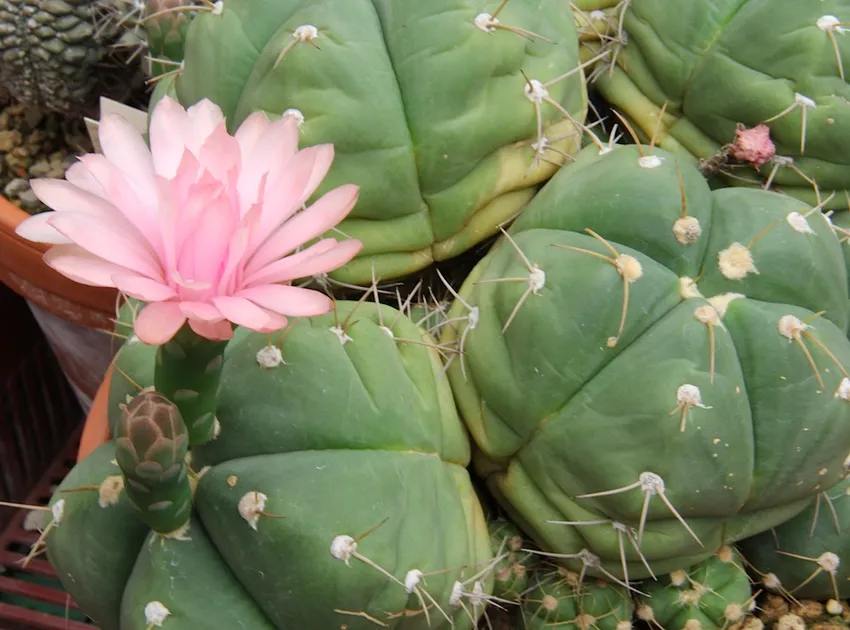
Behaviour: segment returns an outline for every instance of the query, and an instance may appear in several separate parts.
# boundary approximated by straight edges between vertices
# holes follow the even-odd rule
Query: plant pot
[[[57,358],[83,409],[88,410],[110,364],[117,345],[106,331],[112,330],[118,295],[115,290],[81,285],[66,278],[48,266],[42,259],[49,246],[21,239],[15,232],[18,225],[31,216],[0,195],[0,281],[25,299]]]
[[[78,462],[109,440],[108,405],[111,378],[113,370],[110,365],[93,399],[92,404],[87,414],[80,441],[77,457]]]

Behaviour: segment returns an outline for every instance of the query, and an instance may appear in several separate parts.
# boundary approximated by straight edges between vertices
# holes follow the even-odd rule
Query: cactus
[[[630,630],[634,611],[634,605],[626,588],[601,580],[585,580],[578,574],[561,569],[548,569],[544,563],[538,562],[530,579],[532,585],[524,596],[521,610],[522,626],[525,630],[542,630],[555,627],[571,630]]]
[[[51,503],[62,516],[46,537],[48,556],[68,591],[104,630],[219,628],[374,628],[471,628],[491,598],[493,557],[485,517],[466,470],[471,450],[432,339],[395,308],[366,302],[337,302],[332,314],[295,320],[272,338],[239,327],[221,352],[217,342],[194,339],[195,353],[167,351],[129,338],[119,350],[109,401],[113,440],[77,464],[56,492]],[[210,399],[221,430],[211,441],[190,441],[193,396],[148,391],[162,373],[189,375],[204,371],[208,356],[222,357]],[[188,477],[192,511],[187,524],[183,520]],[[166,364],[179,359],[179,370]]]
[[[742,622],[755,608],[756,603],[749,577],[741,559],[736,550],[726,545],[713,556],[691,568],[678,570],[657,580],[647,580],[639,586],[646,595],[640,596],[637,611],[638,618],[668,630],[721,630]]]
[[[494,587],[493,594],[496,598],[512,602],[519,602],[529,583],[530,570],[534,563],[534,555],[523,549],[531,544],[524,537],[522,533],[513,523],[508,520],[502,518],[489,521],[488,525],[492,547],[498,562],[495,566],[493,573]]]
[[[139,43],[133,23],[125,23],[115,19],[116,4],[125,0],[9,0],[0,4],[0,81],[15,100],[37,109],[71,115],[96,110],[98,96],[105,95],[124,101],[136,96],[144,88],[142,72],[133,61],[133,50]]]
[[[841,139],[850,135],[849,84],[850,50],[844,34],[850,23],[850,7],[845,0],[806,2],[782,0],[625,0],[620,6],[627,5],[623,25],[628,44],[619,47],[616,64],[594,74],[594,88],[625,115],[645,138],[655,138],[659,146],[695,163],[700,159],[705,172],[718,173],[723,184],[772,187],[814,205],[823,202],[826,208],[847,208],[843,192],[850,189],[850,158]],[[769,150],[747,155],[746,144],[760,138]],[[752,137],[741,142],[740,131]]]
[[[298,0],[270,3],[257,0],[226,1],[198,9],[186,31],[183,64],[170,75],[168,91],[187,107],[205,97],[220,105],[232,130],[254,111],[264,111],[272,117],[292,114],[300,120],[303,145],[333,143],[337,149],[334,164],[316,195],[342,182],[360,185],[359,204],[338,230],[365,243],[360,257],[330,275],[335,281],[368,284],[373,273],[383,280],[404,276],[456,256],[499,231],[497,225],[513,217],[533,196],[539,183],[546,180],[579,147],[588,103],[573,17],[561,0],[518,0],[484,3],[471,0],[335,0],[319,4]]]
[[[816,500],[803,512],[772,530],[741,541],[739,546],[751,569],[754,577],[768,589],[791,598],[808,598],[820,601],[850,599],[850,478],[837,486],[818,495]],[[850,456],[846,465],[850,473]]]
[[[850,342],[845,335],[848,323],[848,282],[841,247],[824,214],[791,197],[746,187],[711,190],[698,170],[657,147],[590,145],[551,179],[470,275],[456,295],[440,343],[459,349],[447,369],[458,406],[479,449],[474,465],[515,523],[566,567],[626,582],[693,566],[725,545],[776,526],[805,509],[816,495],[843,480],[843,461],[850,449]]]

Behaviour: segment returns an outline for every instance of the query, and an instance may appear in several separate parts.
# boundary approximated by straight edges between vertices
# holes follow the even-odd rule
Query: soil
[[[13,103],[5,105],[0,113],[0,194],[28,213],[35,214],[49,209],[36,198],[28,183],[29,178],[63,178],[66,170],[79,155],[94,151],[82,117],[70,119],[59,114],[43,114],[30,111],[23,105]]]

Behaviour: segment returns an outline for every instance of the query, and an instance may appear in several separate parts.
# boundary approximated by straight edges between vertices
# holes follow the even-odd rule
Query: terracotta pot
[[[116,311],[117,294],[115,290],[85,286],[71,281],[47,266],[42,257],[48,246],[24,240],[15,234],[15,228],[30,215],[0,196],[0,281],[25,298],[84,409],[88,409],[110,363],[117,345],[104,330],[113,330],[112,319]]]
[[[108,420],[108,405],[110,384],[113,371],[110,365],[94,398],[86,419],[82,434],[77,457],[77,461],[81,460],[110,439]]]

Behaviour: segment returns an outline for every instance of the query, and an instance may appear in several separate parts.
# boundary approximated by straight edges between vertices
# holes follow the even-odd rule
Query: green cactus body
[[[723,148],[736,145],[736,125],[751,129],[766,122],[776,154],[759,150],[744,159],[744,169],[726,165],[724,158],[708,169],[727,173],[722,181],[734,185],[771,185],[812,205],[824,201],[827,208],[847,208],[844,192],[850,188],[850,156],[842,139],[850,136],[850,47],[842,30],[850,20],[850,5],[844,0],[805,2],[788,0],[631,0],[623,22],[629,43],[619,49],[616,68],[611,72],[599,72],[595,87],[611,103],[626,114],[643,137],[655,137],[658,145],[694,162],[719,157]],[[815,195],[812,179],[821,191],[821,198]],[[745,155],[753,148],[740,147]]]
[[[153,77],[173,73],[179,68],[184,56],[184,44],[189,24],[196,14],[205,10],[206,6],[191,0],[150,0],[146,4],[143,22],[149,55],[151,59],[149,71]]]
[[[496,519],[488,523],[493,551],[499,561],[495,566],[493,573],[494,587],[493,594],[496,598],[513,602],[518,602],[529,584],[529,575],[535,559],[533,554],[525,550],[530,544],[519,529],[510,521],[503,519]]]
[[[752,569],[753,577],[770,590],[798,598],[808,598],[823,601],[830,599],[840,600],[850,598],[850,477],[836,487],[824,493],[803,512],[772,530],[741,541],[738,546]],[[850,455],[846,464],[850,474]]]
[[[374,628],[376,624],[403,630],[450,628],[471,628],[492,590],[492,556],[486,521],[466,470],[471,450],[432,339],[394,309],[370,303],[337,302],[333,314],[291,321],[285,332],[272,338],[239,328],[225,350],[216,406],[222,432],[215,440],[191,448],[191,478],[196,479],[191,522],[181,538],[149,535],[143,546],[137,527],[125,542],[116,534],[137,516],[122,506],[121,520],[112,520],[91,493],[68,493],[61,539],[48,537],[57,568],[70,594],[89,593],[106,572],[124,585],[120,602],[113,585],[109,601],[97,602],[105,629],[144,630],[152,619],[161,619],[163,630],[255,628]],[[156,349],[136,341],[124,345],[119,354],[109,402],[113,435],[123,416],[116,405],[154,381]],[[106,460],[85,458],[64,486],[119,470]],[[108,529],[111,552],[87,545]],[[137,557],[131,572],[127,569],[128,556]],[[77,522],[77,511],[89,516]]]
[[[686,570],[678,570],[657,580],[645,580],[639,587],[646,595],[641,597],[636,616],[647,621],[653,621],[666,630],[720,630],[741,622],[756,606],[749,577],[738,553],[729,546],[722,548],[717,554]]]
[[[302,146],[334,143],[335,161],[315,196],[346,182],[360,185],[359,203],[338,229],[364,242],[364,249],[354,261],[330,275],[348,283],[369,283],[373,271],[381,279],[400,277],[460,254],[499,230],[497,226],[517,213],[534,195],[537,185],[548,178],[581,143],[580,125],[586,117],[587,94],[578,60],[578,40],[572,14],[561,0],[514,0],[505,5],[493,27],[485,11],[495,12],[500,2],[484,3],[471,0],[345,0],[305,1],[224,0],[222,10],[197,14],[186,31],[184,66],[173,83],[174,94],[187,107],[206,97],[222,108],[232,132],[252,112],[265,111],[272,117],[291,114],[301,119]]]
[[[447,370],[459,408],[479,448],[475,464],[512,519],[545,551],[574,555],[561,561],[574,569],[637,579],[688,567],[710,556],[722,545],[773,527],[803,510],[817,494],[841,481],[850,441],[850,343],[845,335],[848,318],[847,278],[840,243],[823,214],[788,196],[746,188],[710,189],[698,171],[666,151],[626,145],[603,150],[588,146],[553,178],[469,276],[447,316],[456,326],[444,328],[441,343],[463,350]]]
[[[115,440],[116,460],[126,480],[125,490],[132,503],[140,510],[140,518],[156,532],[166,535],[180,535],[189,522],[192,505],[190,485],[186,460],[189,444],[189,435],[180,413],[174,404],[157,392],[146,391],[137,395],[126,405],[121,406],[122,416],[116,424]]]
[[[602,580],[582,578],[577,574],[562,570],[545,570],[542,564],[538,563],[530,578],[532,586],[524,596],[521,609],[522,627],[526,630],[542,630],[554,627],[570,630],[629,630],[634,613],[634,605],[626,588]]]

